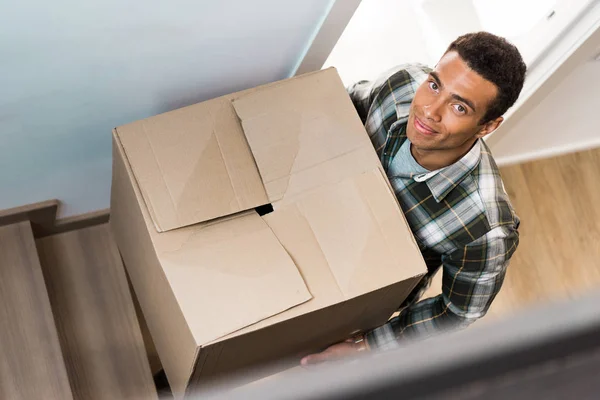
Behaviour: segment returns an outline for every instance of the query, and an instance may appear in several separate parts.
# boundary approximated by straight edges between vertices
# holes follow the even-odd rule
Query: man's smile
[[[429,136],[434,135],[439,133],[424,123],[415,115],[414,118],[414,125],[415,127],[421,134]]]

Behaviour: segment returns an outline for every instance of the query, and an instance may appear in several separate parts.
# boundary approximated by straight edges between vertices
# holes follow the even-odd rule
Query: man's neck
[[[466,155],[474,145],[478,139],[468,142],[459,148],[439,150],[425,150],[416,148],[415,146],[411,144],[410,149],[412,155],[417,163],[429,171],[437,170],[453,164]]]

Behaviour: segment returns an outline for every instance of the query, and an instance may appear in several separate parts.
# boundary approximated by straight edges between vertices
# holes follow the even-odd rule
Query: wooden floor
[[[510,263],[504,285],[484,320],[491,321],[529,306],[577,297],[592,290],[600,290],[600,148],[592,150],[506,167],[501,170],[506,189],[521,220],[519,247]],[[441,273],[434,280],[427,296],[439,294],[441,285]]]

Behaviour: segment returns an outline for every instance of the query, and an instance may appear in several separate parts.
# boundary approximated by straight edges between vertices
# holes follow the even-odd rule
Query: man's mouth
[[[415,116],[414,119],[414,125],[417,130],[424,135],[433,135],[437,134],[437,131],[436,131],[422,122],[419,118]]]

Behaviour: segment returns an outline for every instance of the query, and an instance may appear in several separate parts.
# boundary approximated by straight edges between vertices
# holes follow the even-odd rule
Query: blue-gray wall
[[[104,0],[100,1],[64,0],[22,0],[0,4],[0,209],[53,198],[63,201],[62,217],[109,207],[111,164],[111,129],[116,126],[237,90],[291,76],[333,0]]]

